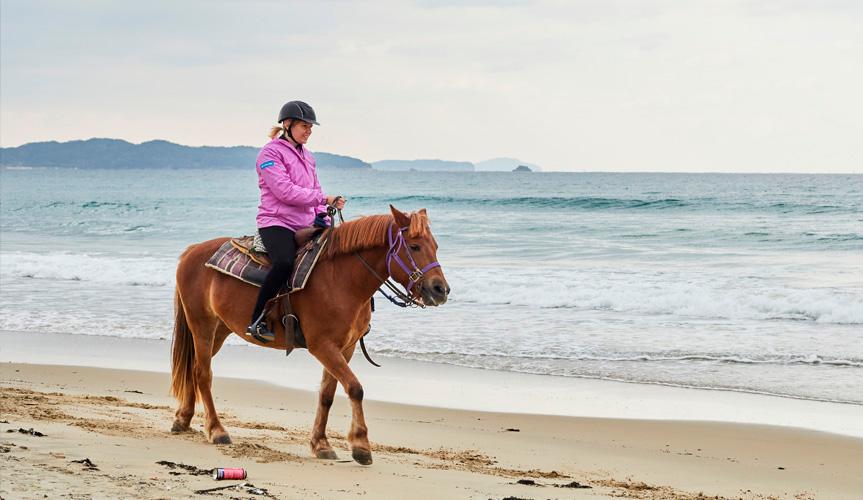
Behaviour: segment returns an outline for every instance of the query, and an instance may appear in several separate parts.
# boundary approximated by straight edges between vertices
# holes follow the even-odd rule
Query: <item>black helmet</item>
[[[282,106],[280,111],[278,121],[280,123],[287,119],[297,119],[316,125],[320,125],[316,120],[316,116],[312,107],[306,103],[301,101],[291,101]]]

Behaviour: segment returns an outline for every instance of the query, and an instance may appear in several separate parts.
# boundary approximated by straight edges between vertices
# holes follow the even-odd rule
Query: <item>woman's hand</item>
[[[344,209],[346,201],[345,197],[339,196],[327,196],[326,201],[327,205],[332,206],[337,209],[340,210]]]

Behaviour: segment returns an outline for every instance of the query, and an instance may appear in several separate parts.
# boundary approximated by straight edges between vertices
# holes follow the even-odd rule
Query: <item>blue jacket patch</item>
[[[262,170],[274,165],[276,163],[272,160],[264,162],[258,167]]]

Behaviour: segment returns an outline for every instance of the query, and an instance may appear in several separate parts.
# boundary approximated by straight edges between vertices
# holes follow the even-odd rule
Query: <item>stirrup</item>
[[[260,342],[265,343],[273,342],[275,339],[275,334],[269,329],[265,319],[265,310],[247,329],[247,333]]]

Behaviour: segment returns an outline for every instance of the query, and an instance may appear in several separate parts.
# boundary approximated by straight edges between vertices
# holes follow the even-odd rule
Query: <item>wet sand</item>
[[[253,381],[216,377],[214,395],[224,423],[235,443],[218,447],[205,442],[200,413],[193,421],[193,433],[170,434],[174,402],[168,394],[169,376],[164,373],[73,366],[8,363],[0,364],[0,458],[3,462],[0,490],[2,498],[82,497],[113,498],[183,498],[201,495],[195,491],[245,483],[253,485],[204,493],[225,498],[579,498],[610,497],[649,498],[858,498],[863,486],[863,439],[835,434],[773,426],[711,422],[590,418],[468,411],[369,401],[365,405],[375,464],[365,467],[352,461],[343,436],[349,425],[349,404],[339,395],[333,407],[329,433],[341,459],[331,462],[312,458],[307,444],[316,404],[315,393]],[[246,481],[215,481],[206,473],[214,467],[244,467],[249,472]]]

